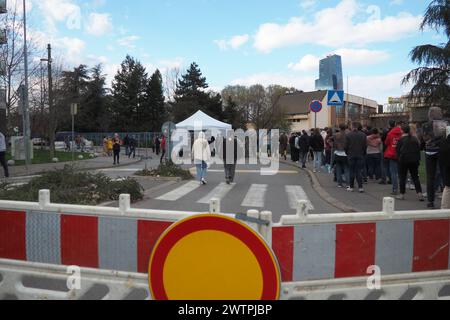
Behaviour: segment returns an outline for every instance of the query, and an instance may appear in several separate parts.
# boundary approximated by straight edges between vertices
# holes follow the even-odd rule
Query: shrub
[[[64,169],[51,171],[44,174],[31,180],[28,184],[17,187],[12,187],[7,184],[0,186],[0,199],[9,200],[33,202],[38,201],[39,190],[48,189],[51,191],[51,201],[55,203],[86,205],[96,205],[108,201],[114,201],[119,199],[120,194],[131,194],[131,201],[137,201],[143,199],[143,188],[136,180],[129,178],[124,179],[120,181],[115,181],[101,173],[96,174],[78,171],[75,167],[65,165]]]
[[[173,162],[169,161],[168,163],[159,165],[157,169],[143,170],[136,172],[135,175],[140,176],[164,177],[178,177],[184,180],[189,180],[193,178],[193,177],[189,170],[186,170],[177,165],[176,166]]]

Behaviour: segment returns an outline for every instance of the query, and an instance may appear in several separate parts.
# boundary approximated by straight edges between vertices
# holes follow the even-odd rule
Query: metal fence
[[[86,133],[80,134],[86,139],[93,142],[95,146],[99,147],[103,146],[103,141],[105,137],[113,137],[117,133],[123,139],[127,134],[131,138],[135,139],[137,143],[137,148],[152,148],[154,139],[158,136],[161,136],[161,133],[149,132],[106,132],[102,133]]]

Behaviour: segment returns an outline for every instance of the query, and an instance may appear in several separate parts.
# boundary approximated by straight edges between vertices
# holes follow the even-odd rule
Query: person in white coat
[[[205,134],[202,132],[200,132],[198,138],[194,141],[192,152],[194,164],[196,165],[197,173],[197,178],[201,185],[207,185],[206,177],[208,165],[211,159],[211,150]]]

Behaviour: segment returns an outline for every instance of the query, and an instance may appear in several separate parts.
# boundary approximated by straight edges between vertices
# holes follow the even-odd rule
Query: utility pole
[[[23,11],[24,41],[24,78],[25,76],[24,83],[25,87],[24,88],[24,115],[23,113],[24,121],[24,144],[25,148],[26,166],[28,172],[28,166],[32,164],[31,163],[30,140],[31,134],[30,129],[29,106],[29,94],[28,71],[28,59],[27,36],[27,30],[26,7],[26,0],[23,0]]]
[[[55,119],[55,113],[53,101],[53,91],[52,68],[52,51],[51,44],[48,44],[48,56],[47,60],[48,66],[48,87],[49,111],[50,119],[49,130],[50,152],[50,156],[52,160],[55,156],[55,129],[56,131],[55,124],[56,120]]]

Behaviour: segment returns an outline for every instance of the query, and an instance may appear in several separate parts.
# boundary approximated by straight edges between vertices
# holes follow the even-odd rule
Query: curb
[[[311,180],[314,191],[318,193],[320,197],[330,205],[340,210],[345,213],[353,213],[360,212],[354,208],[347,205],[333,197],[323,188],[319,181],[317,177],[313,172],[308,169],[303,169],[295,164],[282,160],[280,162],[285,164],[296,168],[307,173]]]
[[[114,168],[118,168],[127,166],[137,164],[143,161],[144,160],[140,159],[129,163],[117,165],[111,165],[92,168],[80,168],[79,170],[83,172],[86,171],[97,170],[101,170]],[[9,178],[11,179],[34,176],[38,176],[53,170],[55,170],[50,168],[45,170],[37,172],[31,173],[27,173],[16,175]],[[71,165],[71,162],[65,162],[61,164]],[[75,167],[77,163],[75,161]]]

